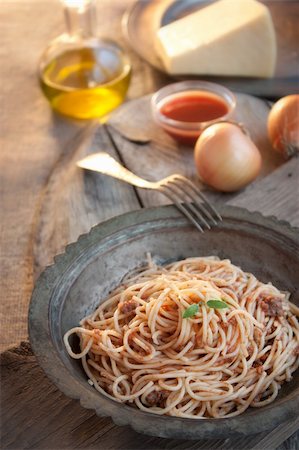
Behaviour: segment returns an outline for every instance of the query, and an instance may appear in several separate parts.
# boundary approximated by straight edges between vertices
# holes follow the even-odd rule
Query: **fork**
[[[179,174],[174,174],[155,182],[148,181],[139,177],[124,167],[117,161],[107,153],[103,152],[99,152],[91,155],[77,162],[77,166],[81,168],[96,171],[109,176],[119,179],[139,188],[151,189],[156,190],[163,194],[174,203],[177,208],[193,223],[200,232],[204,232],[204,228],[211,229],[211,225],[215,225],[222,220],[221,216],[195,184],[185,177]]]

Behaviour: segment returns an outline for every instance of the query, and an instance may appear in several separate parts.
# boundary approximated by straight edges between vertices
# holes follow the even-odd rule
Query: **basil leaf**
[[[212,299],[207,301],[207,305],[211,308],[216,309],[221,309],[228,308],[228,307],[227,303],[221,300],[216,299]]]
[[[199,309],[199,305],[197,304],[193,304],[187,308],[184,312],[183,314],[183,318],[188,318],[193,316],[197,313]]]

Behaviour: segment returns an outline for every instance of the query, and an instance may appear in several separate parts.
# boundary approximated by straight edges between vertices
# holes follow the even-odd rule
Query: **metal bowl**
[[[113,401],[97,392],[88,382],[80,362],[70,358],[63,344],[63,335],[69,329],[77,325],[81,318],[92,312],[120,282],[124,275],[146,261],[146,252],[150,252],[155,259],[163,263],[191,256],[217,255],[221,258],[228,258],[242,269],[253,273],[263,282],[270,281],[280,289],[290,291],[294,303],[299,304],[298,278],[299,268],[299,232],[286,223],[238,208],[226,206],[220,210],[224,220],[218,227],[201,234],[172,206],[167,206],[130,213],[112,219],[96,226],[87,234],[80,237],[77,242],[68,246],[63,254],[55,258],[55,263],[44,271],[37,283],[32,296],[29,314],[29,330],[32,347],[40,364],[56,386],[68,396],[79,400],[82,406],[96,411],[99,416],[110,416],[117,425],[129,425],[138,432],[161,437],[191,439],[242,436],[267,430],[296,416],[299,408],[299,375],[297,370],[291,382],[283,386],[277,399],[271,404],[262,408],[250,408],[239,416],[231,418],[198,420],[154,415]]]

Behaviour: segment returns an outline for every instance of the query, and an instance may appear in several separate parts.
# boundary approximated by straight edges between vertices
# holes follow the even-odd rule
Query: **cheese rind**
[[[274,73],[276,61],[276,45],[275,32],[271,16],[267,7],[255,0],[220,0],[200,10],[159,29],[157,37],[157,51],[163,62],[166,70],[172,74],[198,74],[257,77],[271,77]]]

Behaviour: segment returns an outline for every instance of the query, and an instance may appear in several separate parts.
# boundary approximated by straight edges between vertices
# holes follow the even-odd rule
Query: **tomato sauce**
[[[167,118],[186,123],[186,129],[181,123],[179,126],[164,124],[165,130],[173,137],[179,141],[189,144],[194,144],[200,134],[200,125],[197,129],[188,127],[189,124],[203,123],[215,120],[223,117],[229,112],[229,108],[224,99],[217,95],[206,91],[186,91],[184,92],[172,95],[165,99],[159,109],[160,113]]]

